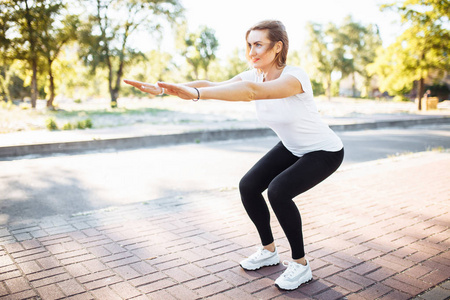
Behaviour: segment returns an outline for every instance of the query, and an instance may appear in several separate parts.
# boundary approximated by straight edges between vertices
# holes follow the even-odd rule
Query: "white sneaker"
[[[307,265],[305,266],[301,264],[294,262],[283,261],[283,265],[288,267],[287,268],[280,277],[276,279],[275,284],[278,288],[285,290],[293,290],[297,288],[301,285],[312,280],[312,272],[308,260],[307,260]]]
[[[262,247],[261,247],[259,248],[258,248],[257,252],[253,254],[246,259],[240,262],[240,265],[243,269],[248,270],[256,270],[266,266],[271,266],[279,264],[280,260],[276,248],[274,252],[267,250]]]

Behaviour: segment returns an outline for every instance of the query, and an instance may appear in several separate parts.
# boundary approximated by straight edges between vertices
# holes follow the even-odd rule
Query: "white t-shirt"
[[[255,101],[257,116],[260,121],[271,128],[278,136],[286,148],[295,155],[300,157],[305,154],[314,151],[322,150],[329,151],[338,151],[342,149],[343,145],[340,139],[321,118],[314,100],[312,87],[308,76],[304,70],[298,67],[286,66],[283,70],[280,76],[292,75],[300,81],[304,92],[287,98],[260,100]],[[260,74],[254,69],[238,74],[243,81],[263,82],[262,74]]]

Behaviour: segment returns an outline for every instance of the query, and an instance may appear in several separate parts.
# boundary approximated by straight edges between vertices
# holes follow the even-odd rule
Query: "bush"
[[[54,118],[47,118],[45,122],[46,122],[46,128],[49,130],[54,131],[52,130],[57,130],[58,128],[57,124]]]
[[[86,119],[86,120],[79,121],[76,123],[76,127],[77,129],[81,129],[92,128],[93,124],[92,126],[92,121],[90,119]]]
[[[65,124],[64,124],[62,128],[64,130],[70,130],[74,129],[74,126],[69,122]]]

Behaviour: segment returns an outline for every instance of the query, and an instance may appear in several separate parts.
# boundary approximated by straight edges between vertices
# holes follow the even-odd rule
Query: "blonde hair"
[[[283,45],[281,52],[277,53],[274,60],[279,68],[284,67],[286,64],[287,57],[289,44],[288,36],[285,27],[282,22],[275,20],[266,20],[258,23],[251,27],[246,33],[246,41],[251,31],[256,30],[267,30],[267,38],[271,41],[270,50],[274,47],[277,42],[281,41]],[[247,60],[250,60],[250,47],[247,42],[246,54]]]

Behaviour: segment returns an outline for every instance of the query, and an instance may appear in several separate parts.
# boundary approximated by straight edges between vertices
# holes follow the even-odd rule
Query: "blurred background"
[[[149,101],[135,101],[148,96],[122,83],[122,79],[127,78],[148,82],[165,81],[181,82],[199,79],[218,81],[226,80],[249,68],[245,58],[245,32],[250,26],[263,19],[277,19],[285,23],[290,39],[289,64],[300,66],[309,73],[318,100],[327,101],[339,97],[363,100],[414,102],[417,111],[435,107],[449,98],[450,79],[449,75],[450,5],[448,1],[414,0],[393,1],[321,0],[316,1],[268,0],[255,1],[159,0],[0,0],[0,133],[40,129],[65,130],[114,126],[95,119],[104,116],[131,115],[155,115],[160,111]]]

